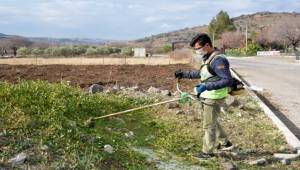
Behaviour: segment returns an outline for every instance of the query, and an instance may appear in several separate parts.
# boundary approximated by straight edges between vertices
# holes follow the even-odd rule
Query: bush
[[[18,55],[23,56],[30,55],[31,52],[29,48],[25,47],[22,47],[18,49],[17,52]]]
[[[53,48],[47,48],[44,50],[44,54],[49,56],[53,56],[52,55]]]
[[[31,54],[32,54],[36,56],[43,55],[44,54],[44,50],[38,48],[34,48],[33,50],[32,48]]]
[[[163,47],[164,54],[165,53],[167,53],[172,51],[172,45],[170,44],[165,44]]]
[[[248,48],[244,47],[245,48],[229,49],[228,49],[225,51],[226,55],[231,56],[255,56],[257,55],[257,51],[262,50],[262,48],[256,43],[250,43],[248,46]]]
[[[86,53],[87,48],[83,46],[72,46],[70,47],[72,52],[71,51],[72,55],[81,55]]]
[[[133,52],[132,48],[128,47],[124,48],[123,49],[122,47],[121,54],[129,56],[133,56],[134,54],[134,50]]]
[[[89,55],[97,55],[97,49],[93,47],[89,47],[86,51],[86,53],[84,54]]]

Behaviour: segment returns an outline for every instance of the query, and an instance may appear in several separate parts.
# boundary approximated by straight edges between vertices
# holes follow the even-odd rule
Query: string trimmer
[[[152,104],[135,108],[131,109],[130,109],[123,111],[118,112],[109,114],[107,115],[96,117],[92,117],[87,120],[84,124],[86,127],[90,127],[94,126],[94,121],[100,119],[111,117],[127,113],[134,111],[140,110],[143,109],[152,107],[169,103],[173,102],[178,101],[183,104],[187,103],[191,103],[193,101],[191,100],[196,100],[195,98],[188,93],[186,92],[182,92],[179,88],[179,79],[177,82],[177,90],[180,94],[180,97],[178,98],[173,99],[165,101]]]

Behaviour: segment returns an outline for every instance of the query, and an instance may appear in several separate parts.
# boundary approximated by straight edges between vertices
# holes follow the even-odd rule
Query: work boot
[[[215,157],[216,155],[212,153],[210,153],[200,152],[194,155],[194,156],[201,159],[207,159]]]
[[[219,144],[217,148],[218,150],[225,151],[229,151],[233,149],[234,147],[234,145],[229,141],[227,141],[226,144],[223,145]]]

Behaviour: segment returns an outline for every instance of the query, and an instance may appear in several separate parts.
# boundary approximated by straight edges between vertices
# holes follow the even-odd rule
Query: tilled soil
[[[0,81],[6,81],[14,83],[18,82],[20,80],[45,80],[51,82],[70,81],[72,85],[78,85],[83,88],[86,88],[95,83],[107,86],[111,86],[115,84],[128,87],[137,85],[140,89],[145,90],[151,86],[163,89],[171,90],[175,90],[177,81],[174,77],[174,72],[179,69],[188,70],[194,69],[189,65],[179,64],[177,65],[154,66],[146,65],[87,65],[78,66],[70,65],[46,65],[42,66],[30,65],[0,65]],[[188,87],[189,91],[197,82],[197,80],[185,80],[181,82],[182,87]]]

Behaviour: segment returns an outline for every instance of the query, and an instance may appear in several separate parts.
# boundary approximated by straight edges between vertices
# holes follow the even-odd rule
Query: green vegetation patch
[[[190,106],[182,106],[186,114],[176,115],[176,110],[168,109],[164,106],[133,112],[126,115],[99,120],[97,120],[94,128],[85,127],[84,122],[90,117],[103,115],[153,103],[158,100],[151,98],[134,98],[122,93],[116,94],[88,94],[78,87],[72,87],[65,83],[52,84],[42,81],[22,81],[16,84],[0,83],[0,166],[5,166],[7,161],[15,155],[24,151],[28,156],[26,165],[40,169],[155,169],[160,166],[167,168],[171,166],[178,166],[178,169],[188,169],[196,166],[211,169],[222,169],[222,162],[230,160],[234,161],[239,167],[247,169],[260,169],[261,167],[248,165],[247,161],[264,157],[268,158],[282,146],[286,144],[282,136],[253,100],[248,96],[241,96],[236,99],[244,106],[240,107],[229,107],[227,112],[220,115],[220,120],[231,140],[238,148],[238,153],[250,152],[244,157],[239,159],[224,157],[220,157],[205,161],[198,161],[193,155],[201,150],[203,133],[198,102]],[[266,165],[262,168],[276,168],[285,169],[299,167],[299,163],[295,162],[288,166],[284,166],[279,163]],[[107,153],[103,147],[108,144],[113,147],[114,153]]]

